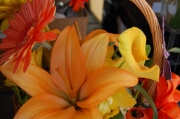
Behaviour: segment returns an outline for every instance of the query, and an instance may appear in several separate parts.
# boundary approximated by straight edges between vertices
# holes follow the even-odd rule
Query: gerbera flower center
[[[29,43],[27,42],[31,40],[30,39],[34,36],[35,32],[35,27],[37,23],[34,21],[30,24],[32,25],[28,25],[28,26],[24,28],[27,32],[27,33],[24,38],[23,38],[21,42],[19,42],[18,47],[19,48],[20,48],[26,44]]]

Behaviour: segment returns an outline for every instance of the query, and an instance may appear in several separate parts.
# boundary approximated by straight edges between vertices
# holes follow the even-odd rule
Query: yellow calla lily
[[[158,66],[156,65],[150,68],[143,66],[138,65],[143,63],[141,62],[143,62],[149,58],[146,55],[145,47],[146,43],[146,38],[143,32],[139,29],[135,27],[131,27],[133,28],[128,29],[121,34],[118,38],[119,45],[118,47],[120,52],[122,56],[122,59],[120,59],[126,61],[122,64],[121,68],[125,69],[135,74],[136,75],[141,78],[145,78],[152,79],[156,81],[160,80],[159,79],[160,70]]]

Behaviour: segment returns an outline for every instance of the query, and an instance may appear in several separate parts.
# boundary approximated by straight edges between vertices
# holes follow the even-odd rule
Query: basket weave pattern
[[[131,2],[135,4],[144,15],[150,27],[150,28],[152,35],[153,45],[154,49],[153,58],[153,65],[155,65],[155,64],[159,66],[161,71],[162,69],[163,52],[162,45],[162,32],[157,18],[154,12],[147,2],[144,0],[130,0]],[[156,90],[156,86],[157,82],[152,80],[149,80],[148,85],[146,89],[147,93],[149,94],[149,96],[153,98]],[[146,99],[142,97],[142,102],[148,106],[149,105],[147,100]]]

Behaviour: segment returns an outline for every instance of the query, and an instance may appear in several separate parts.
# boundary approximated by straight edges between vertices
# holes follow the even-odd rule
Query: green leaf
[[[149,58],[151,59],[145,61],[145,66],[150,67],[152,66],[153,62],[153,58]]]
[[[168,52],[179,53],[180,53],[180,48],[176,47],[169,49]]]
[[[153,116],[153,119],[158,119],[158,114],[156,106],[154,103],[154,102],[144,89],[138,84],[135,86],[133,87],[140,92],[148,101],[150,103],[152,110],[153,108],[153,114],[154,112]]]
[[[110,118],[111,119],[124,119],[124,115],[121,113],[121,110],[118,114]]]
[[[116,43],[114,42],[109,42],[108,46],[110,46]]]
[[[146,55],[148,56],[150,54],[151,50],[151,46],[150,45],[146,45]]]
[[[17,86],[13,86],[15,87],[12,87],[12,89],[17,97],[18,102],[22,105],[23,103],[22,99],[19,88]]]

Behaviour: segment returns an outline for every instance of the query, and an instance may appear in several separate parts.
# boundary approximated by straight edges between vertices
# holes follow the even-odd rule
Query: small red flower
[[[21,62],[25,62],[24,63],[23,71],[25,72],[27,69],[30,63],[31,59],[31,51],[34,44],[34,43],[39,42],[39,43],[43,42],[47,40],[55,40],[57,36],[57,35],[51,32],[43,32],[44,27],[54,19],[55,8],[54,4],[54,0],[33,0],[31,3],[30,0],[29,0],[24,4],[22,4],[20,11],[14,15],[14,19],[9,20],[10,27],[6,30],[3,32],[6,34],[6,38],[2,39],[2,41],[0,45],[0,50],[5,51],[1,56],[0,54],[0,64],[2,64],[6,62],[10,62],[16,60],[16,61],[13,72],[16,72]]]
[[[84,3],[88,2],[88,0],[71,0],[70,5],[71,6],[73,7],[73,11],[78,11],[80,7],[84,8]]]

